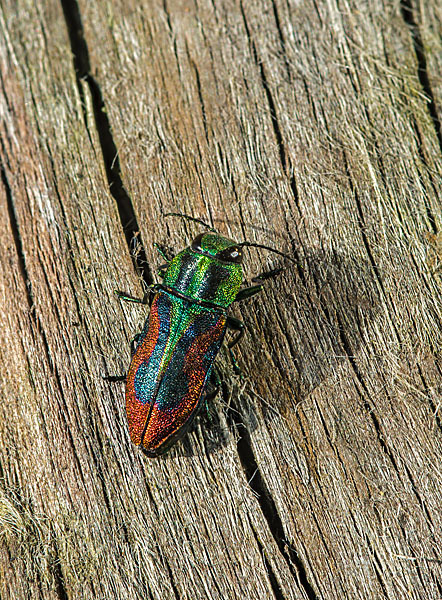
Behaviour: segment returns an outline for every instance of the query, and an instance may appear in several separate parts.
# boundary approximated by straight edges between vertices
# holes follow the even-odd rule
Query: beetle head
[[[236,264],[242,264],[242,254],[241,249],[237,243],[216,233],[201,233],[192,241],[191,249],[198,254],[200,254],[215,258],[225,263]]]

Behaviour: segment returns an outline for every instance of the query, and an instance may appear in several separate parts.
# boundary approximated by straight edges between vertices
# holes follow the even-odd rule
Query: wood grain
[[[1,599],[45,598],[262,599],[331,600],[337,598],[439,600],[442,596],[441,459],[441,163],[440,8],[438,3],[259,0],[116,0],[112,2],[3,0],[0,4],[1,299],[0,592]],[[129,361],[129,342],[145,320],[144,308],[120,304],[113,293],[118,288],[139,296],[161,262],[153,241],[176,253],[200,231],[200,227],[161,215],[176,210],[211,221],[222,234],[272,246],[292,256],[296,265],[262,250],[246,251],[247,280],[267,269],[286,266],[259,297],[236,306],[233,312],[247,324],[248,334],[236,352],[244,376],[234,377],[225,352],[218,361],[225,381],[222,392],[189,435],[162,459],[147,459],[131,445],[125,423],[123,385],[110,385],[102,376],[124,373]]]

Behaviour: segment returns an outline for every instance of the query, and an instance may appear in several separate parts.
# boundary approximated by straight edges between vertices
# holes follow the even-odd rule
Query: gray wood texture
[[[441,462],[441,331],[442,15],[440,2],[311,0],[63,0],[0,0],[0,245],[1,344],[0,395],[0,598],[9,600],[150,599],[437,600],[442,599]],[[247,279],[269,268],[287,267],[259,296],[234,307],[233,314],[245,321],[249,333],[235,352],[244,376],[234,377],[224,350],[218,361],[226,384],[193,431],[165,457],[148,460],[130,443],[125,420],[123,384],[109,384],[102,376],[125,373],[130,359],[129,342],[145,321],[146,309],[117,301],[115,288],[142,295],[141,275],[150,283],[161,260],[152,243],[157,241],[171,251],[182,249],[202,228],[161,214],[176,210],[208,220],[230,238],[271,245],[296,259],[296,265],[263,250],[246,250]]]

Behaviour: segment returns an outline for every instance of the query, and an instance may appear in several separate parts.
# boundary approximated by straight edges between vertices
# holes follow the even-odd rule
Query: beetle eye
[[[240,249],[236,247],[231,247],[219,252],[215,257],[225,262],[233,263],[238,264],[242,262],[242,255]]]
[[[206,234],[202,233],[201,233],[194,239],[191,246],[192,250],[197,251],[202,251],[201,245],[202,237]]]

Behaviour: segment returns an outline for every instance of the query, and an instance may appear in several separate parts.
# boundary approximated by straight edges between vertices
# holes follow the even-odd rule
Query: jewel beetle
[[[149,295],[153,294],[149,316],[141,333],[134,338],[135,345],[126,381],[126,410],[131,440],[149,456],[155,457],[164,453],[187,432],[203,403],[217,395],[217,385],[212,393],[208,393],[209,381],[214,374],[213,363],[221,347],[227,328],[235,330],[237,335],[227,344],[233,365],[237,368],[231,349],[244,334],[244,324],[227,313],[231,303],[253,296],[262,290],[262,284],[241,288],[243,280],[242,259],[242,248],[246,246],[260,247],[295,261],[281,252],[270,247],[249,242],[237,243],[223,236],[199,219],[178,213],[169,213],[164,216],[178,216],[204,225],[210,231],[199,234],[188,247],[169,260],[157,246],[167,263],[160,268],[161,283],[150,286]],[[116,292],[120,299],[132,302],[148,303],[146,299],[141,300],[120,292]],[[262,280],[279,273],[282,268],[262,274],[252,281]]]

